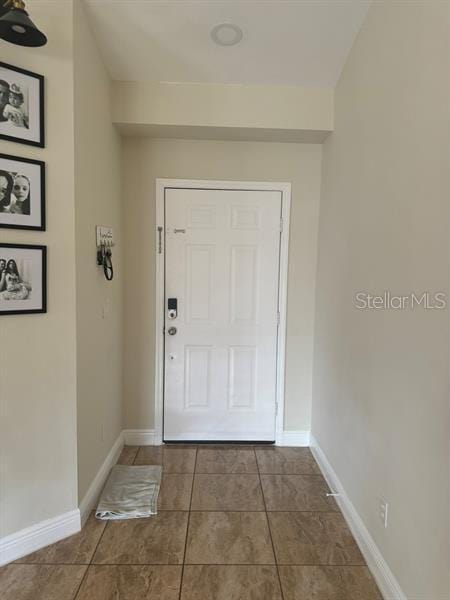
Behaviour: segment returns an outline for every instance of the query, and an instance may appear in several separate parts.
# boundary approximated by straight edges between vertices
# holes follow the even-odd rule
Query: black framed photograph
[[[45,313],[47,309],[46,304],[46,269],[47,253],[46,246],[7,244],[0,243],[0,315],[26,314],[37,313]]]
[[[18,229],[45,230],[45,162],[0,154],[0,227]]]
[[[0,62],[0,139],[41,147],[45,146],[44,121],[44,76]]]

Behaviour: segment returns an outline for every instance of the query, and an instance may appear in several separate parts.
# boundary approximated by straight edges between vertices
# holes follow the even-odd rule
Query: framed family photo
[[[46,313],[46,246],[5,244],[0,243],[0,315]]]
[[[45,230],[45,162],[33,160],[7,155],[0,154],[0,227],[18,229]]]
[[[44,125],[44,77],[26,70],[0,62],[0,139],[41,147],[45,146]]]

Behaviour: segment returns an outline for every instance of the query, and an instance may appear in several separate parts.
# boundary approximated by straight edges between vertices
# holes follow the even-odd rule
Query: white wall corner
[[[337,503],[354,537],[379,588],[384,600],[408,600],[385,560],[347,494],[339,478],[313,435],[311,433],[311,450],[331,490],[339,494],[336,498]]]
[[[156,433],[154,429],[127,429],[123,431],[124,441],[125,445],[143,446],[150,445],[158,445],[157,437]]]
[[[310,431],[306,430],[289,431],[285,430],[278,433],[277,432],[276,445],[281,446],[287,446],[308,447],[310,444]]]
[[[0,567],[65,538],[79,532],[81,528],[80,513],[79,508],[53,518],[41,522],[37,524],[0,539]]]
[[[123,432],[121,432],[112,447],[88,489],[80,504],[81,524],[84,525],[95,505],[101,492],[112,467],[116,464],[124,445],[124,437]]]

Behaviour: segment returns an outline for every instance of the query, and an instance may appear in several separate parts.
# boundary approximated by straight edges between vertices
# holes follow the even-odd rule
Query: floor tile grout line
[[[268,515],[266,502],[263,488],[261,478],[261,472],[258,473],[259,477],[260,487],[264,505],[265,509],[265,515],[270,537],[275,564],[280,590],[281,600],[284,600],[283,588],[282,587],[280,574],[278,566],[277,561],[273,539]],[[257,459],[256,450],[255,452],[255,457],[257,461]],[[259,470],[259,463],[257,462],[258,468]]]
[[[192,476],[192,482],[190,498],[188,514],[188,519],[186,531],[185,544],[183,558],[181,573],[179,595],[179,600],[181,600],[182,596],[182,590],[184,575],[186,554],[187,550],[188,539],[190,522],[191,514],[192,500],[194,487],[196,466],[197,464],[198,451],[198,447],[196,447],[194,466],[194,470]]]
[[[141,448],[141,446],[139,446],[138,445],[137,450],[133,459],[132,466],[135,466],[135,463],[138,455]]]
[[[346,564],[309,563],[308,563],[279,563],[275,562],[271,563],[188,563],[184,566],[201,566],[210,567],[214,566],[219,567],[269,567],[290,567],[313,568],[317,567],[334,569],[351,568],[368,568],[366,564],[356,564],[352,563]],[[108,564],[95,566],[175,566],[182,566],[178,564],[146,563]]]
[[[261,470],[258,458],[258,454],[255,448],[253,448],[255,456],[256,464],[257,469],[260,481],[261,488],[262,490],[261,475]]]
[[[157,512],[209,512],[214,513],[218,512],[255,513],[267,512],[268,513],[304,513],[327,514],[343,514],[338,510],[325,510],[303,509],[267,509],[269,510],[261,509],[239,509],[235,508],[231,509],[213,509],[209,508],[189,509],[177,509],[179,508],[172,509],[160,508]]]
[[[74,600],[76,600],[79,596],[82,586],[84,582],[87,578],[90,568],[93,564],[94,557],[107,528],[109,523],[107,522],[101,534],[93,552],[90,560],[86,567],[86,569],[82,579],[76,593],[73,597]],[[139,446],[136,452],[136,454],[133,460],[133,465],[139,450]]]
[[[186,566],[215,566],[219,567],[238,566],[254,567],[275,566],[286,567],[284,566],[295,567],[309,567],[307,568],[319,567],[335,569],[348,568],[367,568],[367,563],[344,563],[340,564],[318,563],[302,563],[298,562],[288,563],[279,563],[275,562],[271,563],[207,563],[202,562],[200,563],[186,563]],[[147,562],[143,563],[98,563],[90,565],[86,564],[66,563],[32,563],[25,565],[14,565],[19,566],[74,567],[96,567],[94,568],[108,567],[182,567],[182,563],[156,563]]]
[[[108,523],[107,522],[105,526],[103,529],[96,545],[95,546],[94,550],[92,553],[91,558],[89,562],[86,566],[86,569],[82,579],[76,593],[73,598],[76,600],[79,595],[81,589],[84,582],[87,578],[89,571],[90,568],[96,552],[103,537],[105,532],[108,525]]]
[[[87,577],[90,565],[89,564],[84,566],[86,566],[86,567],[85,571],[78,587],[77,588],[75,593],[73,597],[73,600],[76,600],[79,595],[79,593],[84,582]]]
[[[194,472],[190,471],[165,471],[165,475],[219,475],[230,476],[253,475],[276,476],[291,476],[312,477],[316,477],[324,479],[323,475],[315,473],[311,473],[285,472],[272,473],[256,471],[236,472],[204,472],[198,471]],[[130,465],[133,466],[163,466],[161,465],[153,465],[153,463],[147,463],[149,464]]]
[[[102,532],[96,545],[93,553],[92,554],[90,562],[89,561],[89,566],[93,565],[94,564],[93,561],[98,548],[109,524],[112,521],[107,521],[107,522]]]

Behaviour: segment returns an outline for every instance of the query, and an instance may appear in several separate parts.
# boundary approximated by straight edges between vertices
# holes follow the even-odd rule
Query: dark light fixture
[[[11,43],[22,46],[33,47],[44,46],[47,42],[47,37],[36,26],[32,21],[25,9],[25,4],[23,0],[0,0],[0,38]]]

